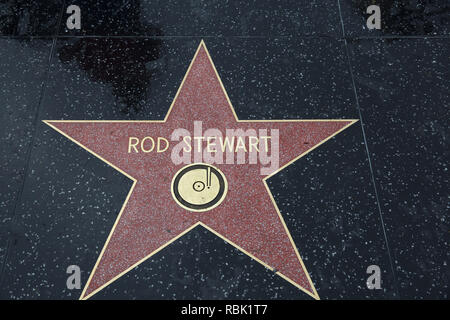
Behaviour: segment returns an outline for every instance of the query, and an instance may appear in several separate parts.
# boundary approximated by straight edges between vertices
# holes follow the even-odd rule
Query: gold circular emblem
[[[222,172],[217,168],[208,164],[196,163],[184,167],[175,174],[171,186],[171,192],[174,199],[180,206],[187,210],[197,212],[202,212],[210,210],[218,206],[224,199],[226,195],[228,186],[226,178]]]

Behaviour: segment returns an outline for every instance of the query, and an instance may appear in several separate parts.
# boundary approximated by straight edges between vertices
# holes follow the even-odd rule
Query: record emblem
[[[172,195],[177,204],[189,211],[200,212],[211,210],[220,204],[224,199],[226,195],[228,186],[227,181],[224,175],[219,169],[207,164],[197,163],[186,166],[178,171],[173,178],[171,188]]]

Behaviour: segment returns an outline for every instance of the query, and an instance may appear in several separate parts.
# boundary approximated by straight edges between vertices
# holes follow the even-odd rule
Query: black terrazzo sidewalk
[[[367,30],[365,9],[373,0],[306,1],[171,1],[87,0],[70,2],[82,8],[82,30],[66,30],[67,2],[0,0],[0,92],[2,164],[0,172],[0,299],[78,299],[82,291],[66,289],[66,267],[79,264],[84,285],[131,186],[130,180],[42,123],[42,119],[89,120],[155,120],[164,118],[201,38],[205,42],[240,119],[357,119],[361,120],[269,180],[269,186],[321,298],[326,299],[449,299],[449,174],[450,62],[450,1],[377,1],[382,10],[382,30]],[[95,295],[95,299],[310,299],[305,294],[200,226]],[[382,270],[382,290],[366,289],[367,266],[376,264]]]

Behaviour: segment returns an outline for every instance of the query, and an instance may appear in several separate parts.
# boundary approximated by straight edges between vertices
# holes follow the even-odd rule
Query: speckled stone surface
[[[379,0],[375,1],[367,0],[340,0],[343,20],[346,32],[346,36],[354,37],[401,36],[446,36],[450,35],[450,0],[403,0],[399,1],[385,0]],[[379,5],[381,13],[381,30],[367,28],[366,21],[370,15],[366,11],[367,7],[374,4]]]
[[[449,264],[449,223],[448,219],[449,199],[448,187],[449,183],[449,167],[448,124],[450,105],[450,73],[449,68],[450,44],[448,40],[428,39],[417,40],[373,41],[358,41],[351,45],[352,57],[361,108],[366,129],[367,139],[373,162],[373,167],[379,192],[379,200],[385,219],[385,224],[391,245],[400,295],[405,298],[448,298],[450,278]]]
[[[270,185],[281,211],[285,215],[288,227],[293,230],[295,243],[301,243],[307,265],[311,265],[318,280],[318,291],[324,299],[381,299],[396,298],[397,296],[384,240],[382,227],[377,209],[376,199],[371,182],[360,126],[356,126],[348,129],[329,143],[322,145],[320,152],[310,154],[271,179]],[[364,279],[367,279],[366,267],[373,264],[380,266],[383,281],[382,290],[367,290]]]
[[[54,36],[58,31],[58,27],[62,11],[63,0],[46,0],[42,1],[38,0],[2,0],[0,3],[0,36]]]
[[[261,39],[215,39],[207,40],[208,47],[212,55],[220,59],[217,64],[218,71],[222,76],[222,80],[229,93],[230,99],[236,109],[236,113],[243,119],[286,119],[290,118],[317,119],[327,118],[334,119],[357,118],[357,111],[354,106],[354,96],[345,51],[345,43],[341,40],[322,38],[300,38],[292,37]]]
[[[103,1],[86,1],[81,31],[65,31],[65,10],[58,1],[21,2],[4,0],[0,7],[0,106],[4,123],[1,130],[2,160],[0,204],[0,255],[3,259],[0,271],[0,299],[78,299],[82,291],[66,289],[66,267],[75,263],[82,269],[82,286],[86,282],[133,182],[42,123],[41,119],[161,120],[167,112],[200,40],[204,38],[238,116],[243,119],[304,118],[358,118],[361,110],[366,140],[360,123],[355,124],[269,180],[270,188],[321,298],[334,299],[448,298],[448,135],[449,75],[448,71],[449,37],[448,4],[444,1],[399,1],[388,13],[382,31],[365,30],[365,1],[321,1],[273,3],[203,2],[165,2],[166,8],[141,2],[139,7],[117,0],[114,7],[101,9]],[[94,299],[229,299],[310,299],[303,292],[203,228],[199,226],[95,295]],[[382,290],[368,290],[366,269],[369,264],[379,265],[382,273]],[[398,37],[394,40],[359,40],[355,38]],[[122,38],[94,37],[119,34]],[[60,37],[50,39],[58,30]],[[29,36],[45,37],[40,41]]]
[[[21,191],[28,160],[27,154],[34,134],[34,122],[40,100],[42,87],[45,80],[51,48],[51,42],[38,40],[34,41],[25,40],[19,41],[0,39],[0,92],[1,114],[0,139],[2,147],[0,177],[1,182],[0,189],[0,261],[3,262],[9,235],[14,232],[13,219],[17,196]]]
[[[147,1],[136,1],[118,0],[113,2],[106,0],[74,0],[71,4],[89,7],[89,12],[83,16],[84,26],[81,31],[74,31],[66,30],[64,25],[60,29],[60,35],[76,34],[97,35],[126,35],[201,36],[205,37],[226,36],[256,36],[260,37],[271,36],[310,35],[328,36],[340,34],[340,26],[337,2],[328,3],[318,0],[309,1],[303,0],[288,0],[282,1],[260,0],[241,1],[231,0],[212,0],[179,1],[169,0]]]

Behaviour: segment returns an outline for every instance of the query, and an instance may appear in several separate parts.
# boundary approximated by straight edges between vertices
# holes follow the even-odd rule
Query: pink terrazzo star
[[[207,50],[202,40],[164,121],[44,121],[50,126],[133,180],[133,185],[107,240],[80,298],[87,299],[169,244],[199,225],[204,227],[258,261],[315,299],[319,297],[266,183],[266,179],[352,124],[356,120],[298,120],[252,121],[238,120]],[[279,167],[261,176],[261,163],[251,164],[212,164],[223,173],[228,183],[227,194],[219,205],[206,212],[194,212],[181,207],[171,194],[171,184],[174,176],[186,164],[174,164],[171,154],[172,144],[163,152],[156,152],[156,148],[151,152],[129,152],[130,137],[165,137],[168,141],[176,128],[184,128],[190,132],[194,131],[194,121],[201,121],[203,128],[215,128],[224,132],[228,129],[279,130]],[[147,140],[146,151],[153,145]]]

